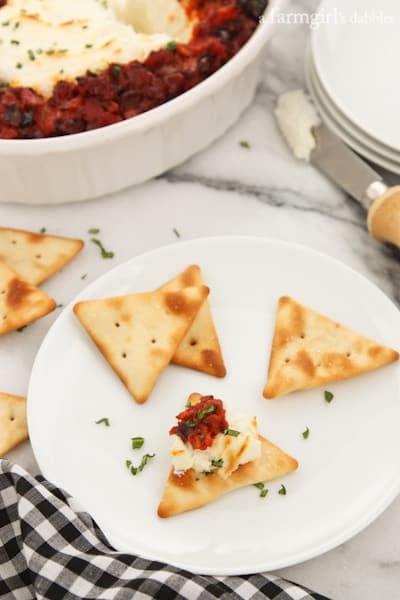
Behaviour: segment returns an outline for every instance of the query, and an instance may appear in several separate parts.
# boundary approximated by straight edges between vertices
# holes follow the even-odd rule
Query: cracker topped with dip
[[[299,462],[258,433],[257,418],[239,414],[223,405],[222,401],[211,396],[203,396],[198,393],[193,393],[189,397],[185,410],[177,415],[178,423],[170,430],[173,440],[171,452],[172,467],[168,476],[158,510],[158,517],[167,518],[203,506],[217,499],[226,493],[241,487],[271,480],[288,474],[297,469]]]

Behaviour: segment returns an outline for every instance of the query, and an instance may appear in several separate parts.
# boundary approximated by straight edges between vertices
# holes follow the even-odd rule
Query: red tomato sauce
[[[198,17],[198,23],[194,28],[191,40],[185,44],[178,43],[151,53],[145,62],[132,61],[126,64],[112,64],[105,70],[99,73],[89,72],[73,81],[58,81],[50,98],[45,98],[30,88],[3,86],[0,90],[0,139],[30,139],[66,135],[95,129],[133,117],[160,105],[192,88],[216,71],[239,51],[255,30],[268,0],[190,0],[190,11],[194,11]],[[7,0],[0,0],[0,6],[5,4]]]
[[[203,396],[199,402],[187,408],[177,415],[178,424],[171,429],[169,433],[178,435],[185,443],[189,442],[193,449],[203,450],[212,445],[215,437],[229,427],[225,417],[225,412],[222,401],[211,396]]]

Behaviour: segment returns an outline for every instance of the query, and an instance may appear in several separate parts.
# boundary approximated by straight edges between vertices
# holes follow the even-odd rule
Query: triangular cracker
[[[28,433],[26,411],[26,400],[24,397],[12,395],[0,392],[0,456],[4,456],[8,452],[22,442],[28,439]]]
[[[79,302],[74,307],[75,313],[106,359],[138,403],[142,403],[146,401],[159,375],[170,361],[178,345],[184,336],[209,292],[207,287],[201,286],[175,291],[165,291],[161,290],[97,300]]]
[[[297,461],[262,436],[258,436],[262,444],[262,453],[259,458],[239,466],[227,479],[223,479],[215,471],[209,474],[196,472],[190,468],[180,475],[175,474],[173,469],[170,471],[158,509],[158,517],[170,517],[205,505],[215,500],[226,493],[238,488],[260,482],[264,482],[284,476],[295,470],[298,465]]]
[[[268,372],[268,380],[263,392],[265,398],[273,398],[297,390],[307,389],[331,382],[341,380],[374,370],[395,361],[400,357],[398,352],[360,335],[314,310],[303,305],[289,297],[283,296],[279,301]]]
[[[82,240],[38,233],[22,230],[0,227],[0,260],[17,273],[24,280],[34,285],[38,285],[58,271],[74,257],[82,248],[84,244]]]
[[[47,314],[56,307],[56,302],[42,291],[34,286],[18,277],[16,273],[0,262],[0,335],[19,328],[28,324]]]
[[[178,365],[194,369],[219,377],[224,377],[226,374],[226,370],[217,333],[214,324],[208,299],[206,300],[201,307],[189,330],[178,347],[171,361]],[[191,286],[199,286],[204,284],[199,265],[191,265],[176,277],[165,284],[159,289],[163,290],[174,291]]]

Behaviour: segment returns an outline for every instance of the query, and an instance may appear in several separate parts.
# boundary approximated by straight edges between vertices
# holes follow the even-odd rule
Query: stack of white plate
[[[400,79],[398,71],[400,52],[400,0],[322,0],[316,15],[306,62],[306,79],[309,92],[327,125],[360,155],[394,173],[400,174]]]

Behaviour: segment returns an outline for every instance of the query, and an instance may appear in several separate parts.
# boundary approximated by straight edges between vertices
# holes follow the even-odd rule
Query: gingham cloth
[[[329,600],[324,596],[272,575],[258,574],[241,576],[217,577],[194,575],[184,570],[116,551],[112,548],[88,513],[83,511],[72,497],[40,476],[34,478],[19,466],[11,464],[8,460],[0,459],[0,597],[12,600],[31,600],[36,599],[57,600],[108,599],[112,600],[149,599],[172,600],[245,599],[304,600]]]

